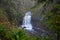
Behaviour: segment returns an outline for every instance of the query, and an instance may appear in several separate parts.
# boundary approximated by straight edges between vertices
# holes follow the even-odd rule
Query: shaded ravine
[[[52,35],[52,40],[57,40],[56,32],[55,31],[47,30],[46,29],[48,28],[44,28],[39,21],[34,19],[35,21],[32,20],[33,29],[35,30],[29,31],[27,29],[27,33],[31,34],[29,35],[40,37],[38,38],[49,36],[47,35]],[[38,24],[40,25],[37,25]]]
[[[42,25],[39,19],[32,19],[31,21],[31,12],[27,12],[24,17],[23,20],[22,28],[23,28],[30,33],[32,33],[30,34],[38,37],[46,37],[46,36],[51,34],[52,36],[52,40],[57,40],[56,34],[54,30],[54,32],[50,30],[48,30],[45,26],[44,28],[43,23]],[[31,23],[32,20],[32,25]]]
[[[42,25],[37,18],[35,21],[35,19],[33,20],[32,21],[34,32],[32,32],[34,36],[35,35],[39,37],[42,37],[52,34],[52,40],[57,40],[57,36],[56,31],[53,31],[49,30]]]
[[[36,36],[40,38],[43,37],[45,37],[51,34],[52,36],[52,40],[57,40],[57,35],[55,31],[51,31],[46,28],[45,29],[41,23],[40,23],[38,19],[34,20],[36,19],[32,20],[32,22],[33,30],[31,31],[26,30],[26,32],[30,34],[32,36]]]

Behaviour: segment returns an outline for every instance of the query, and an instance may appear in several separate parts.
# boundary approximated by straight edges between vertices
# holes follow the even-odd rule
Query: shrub
[[[3,40],[37,40],[38,39],[39,40],[38,37],[32,36],[28,35],[30,34],[25,33],[25,31],[21,28],[17,29],[13,27],[9,30],[4,28],[6,27],[4,25],[0,25],[0,39]]]

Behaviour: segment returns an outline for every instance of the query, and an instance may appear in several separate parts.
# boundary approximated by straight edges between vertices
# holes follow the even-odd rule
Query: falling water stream
[[[27,30],[32,30],[33,26],[32,28],[31,19],[31,12],[29,10],[27,13],[26,11],[24,18],[23,19],[22,28],[26,29]]]

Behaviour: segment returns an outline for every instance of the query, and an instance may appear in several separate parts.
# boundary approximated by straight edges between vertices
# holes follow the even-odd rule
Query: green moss
[[[45,2],[41,3],[40,3],[36,5],[29,10],[34,11],[35,11],[35,10],[43,8],[43,6],[47,3]]]
[[[38,37],[33,36],[33,37],[26,33],[25,32],[22,28],[17,29],[13,27],[8,31],[8,29],[5,29],[5,26],[0,24],[0,37],[4,38],[10,40],[37,40]],[[4,37],[2,37],[2,36],[3,36]]]

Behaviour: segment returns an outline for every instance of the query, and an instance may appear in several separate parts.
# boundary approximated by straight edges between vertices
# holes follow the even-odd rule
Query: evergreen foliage
[[[28,35],[30,34],[25,33],[25,31],[21,29],[22,28],[17,29],[13,27],[9,28],[11,29],[6,29],[5,26],[6,25],[0,24],[0,39],[3,40],[37,40],[38,39],[39,40],[38,37],[32,36]]]

